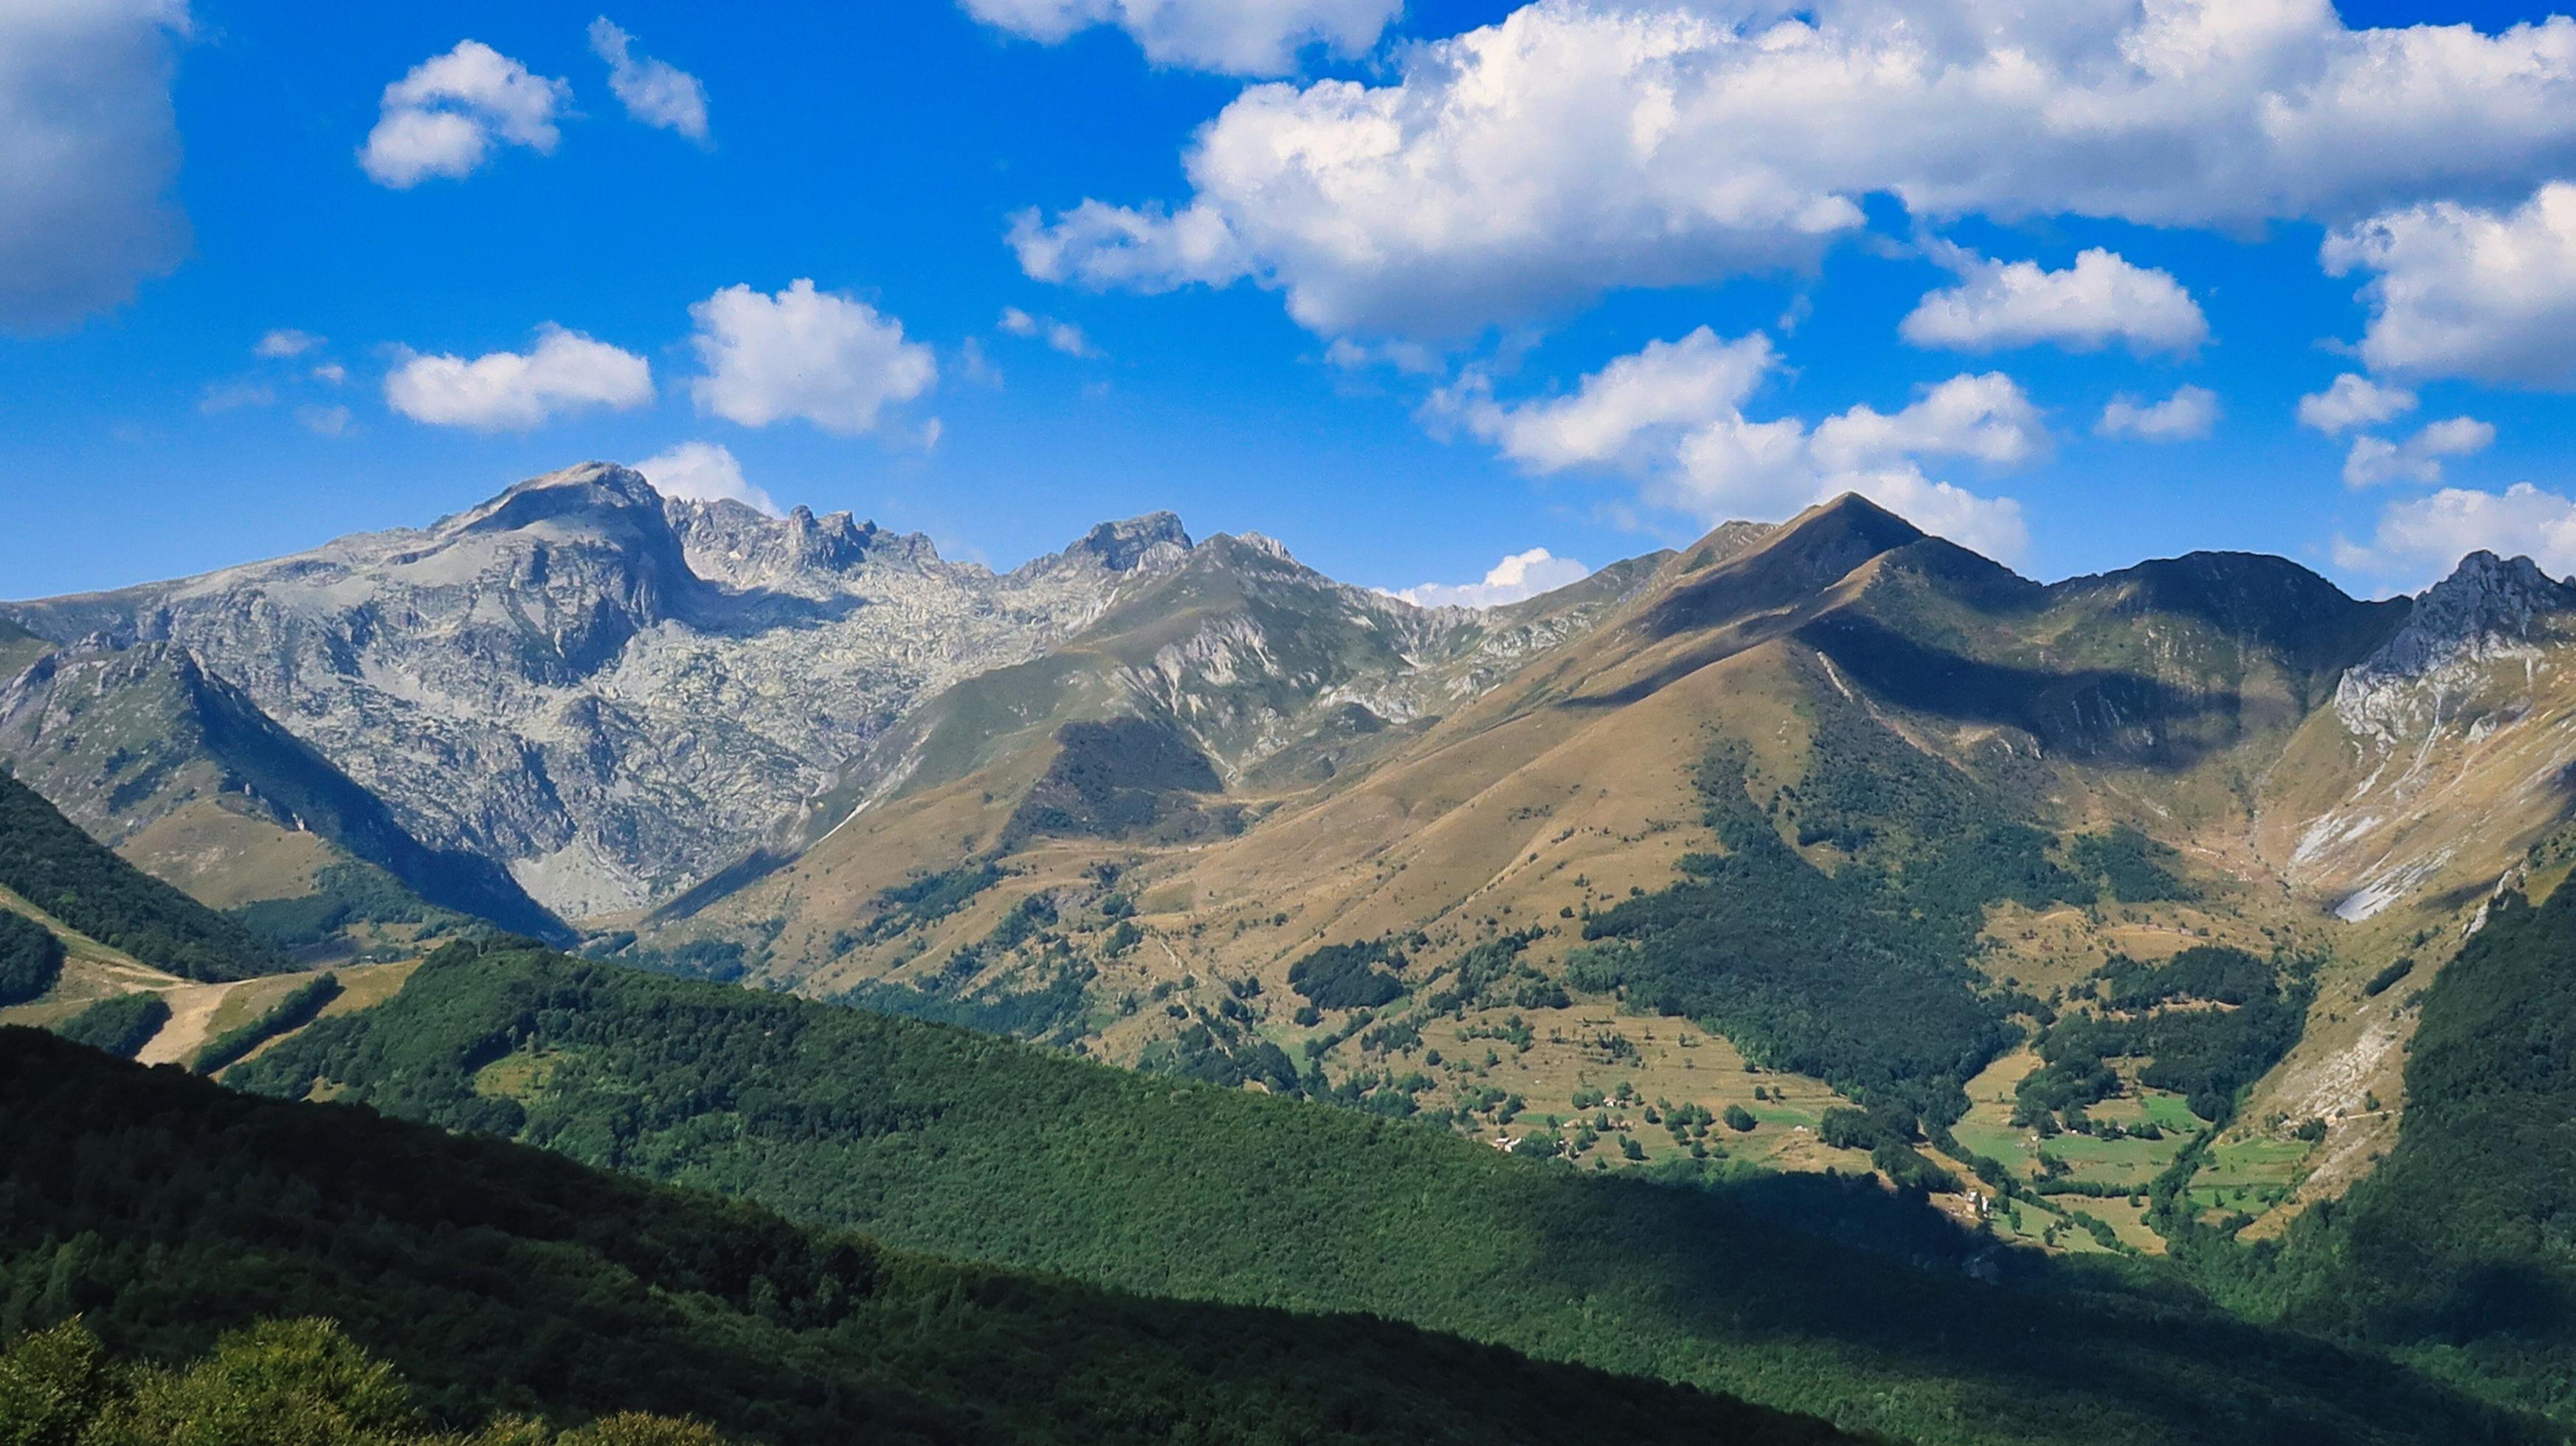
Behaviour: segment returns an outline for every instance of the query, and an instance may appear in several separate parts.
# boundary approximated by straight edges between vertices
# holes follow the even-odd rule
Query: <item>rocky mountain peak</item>
[[[2576,610],[2576,587],[2547,577],[2527,556],[2505,559],[2483,550],[2466,555],[2451,575],[2416,597],[2403,623],[2383,645],[2339,680],[2333,706],[2349,731],[2388,742],[2421,736],[2452,723],[2469,725],[2522,717],[2543,658],[2542,646],[2564,632]]]
[[[1109,571],[1124,573],[1169,567],[1194,547],[1193,542],[1176,513],[1165,510],[1125,520],[1100,523],[1061,554],[1067,560],[1087,560]]]
[[[732,499],[704,500],[672,498],[663,503],[666,518],[683,543],[690,568],[703,578],[737,588],[769,588],[809,595],[841,591],[849,576],[870,565],[935,566],[941,561],[930,539],[918,534],[896,534],[841,510],[819,516],[801,504],[781,519]]]
[[[2488,658],[2530,644],[2555,615],[2576,611],[2576,587],[2550,578],[2527,556],[2506,559],[2482,549],[2465,556],[2451,574],[2418,596],[2401,628],[2360,669],[2379,676],[2422,677],[2451,660]]]
[[[640,473],[612,463],[589,462],[519,482],[488,502],[442,522],[435,530],[452,535],[514,531],[549,524],[579,528],[624,525],[661,517],[663,498]]]

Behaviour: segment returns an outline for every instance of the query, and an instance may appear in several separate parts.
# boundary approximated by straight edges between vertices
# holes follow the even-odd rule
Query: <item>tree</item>
[[[62,940],[31,918],[12,912],[0,912],[0,1007],[31,1002],[49,991],[59,979],[64,959]]]
[[[1750,1132],[1757,1127],[1758,1121],[1742,1104],[1730,1104],[1723,1114],[1723,1121],[1729,1128],[1739,1132]]]

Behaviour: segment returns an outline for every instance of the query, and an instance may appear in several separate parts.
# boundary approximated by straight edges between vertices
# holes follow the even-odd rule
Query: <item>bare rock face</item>
[[[2542,668],[2547,645],[2576,630],[2576,587],[2547,577],[2527,556],[2505,560],[2490,551],[2468,554],[2451,575],[2418,597],[2403,626],[2376,653],[2343,676],[2334,702],[2337,715],[2352,733],[2384,743],[2421,738],[2436,728],[2500,712],[2513,713]]]
[[[2469,554],[2452,574],[2413,601],[2404,622],[2379,648],[2341,677],[2332,702],[2338,749],[2355,781],[2333,805],[2304,821],[2287,862],[2293,879],[2322,883],[2343,892],[2335,912],[2347,920],[2369,919],[2400,900],[2462,874],[2478,876],[2533,831],[2553,824],[2564,813],[2576,677],[2564,669],[2569,644],[2576,641],[2576,587],[2547,577],[2529,558],[2503,559],[2484,551]]]
[[[925,537],[891,534],[843,513],[772,518],[739,503],[666,500],[632,470],[597,462],[528,480],[485,504],[422,528],[353,536],[299,555],[163,584],[12,606],[15,619],[42,637],[98,649],[175,643],[389,805],[409,831],[433,848],[466,850],[502,862],[527,893],[569,919],[639,908],[665,900],[728,862],[920,699],[964,677],[1027,659],[1098,615],[1126,588],[1176,567],[1193,545],[1169,513],[1101,527],[1067,550],[1006,574],[941,559]]]

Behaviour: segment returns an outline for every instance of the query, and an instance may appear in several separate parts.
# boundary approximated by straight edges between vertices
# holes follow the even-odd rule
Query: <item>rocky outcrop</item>
[[[2484,551],[2467,555],[2452,574],[2413,600],[2401,625],[2338,681],[2322,736],[2275,776],[2292,783],[2300,767],[2344,781],[2335,796],[2300,817],[2284,864],[2292,881],[2328,893],[2340,918],[2359,922],[2430,889],[2461,887],[2463,878],[2487,879],[2536,834],[2565,816],[2576,682],[2563,668],[2567,645],[2576,639],[2576,588],[2547,576],[2528,558],[2505,559]]]
[[[85,639],[89,651],[176,644],[389,805],[408,831],[434,849],[462,849],[500,862],[530,895],[571,919],[643,907],[670,897],[731,860],[921,698],[965,677],[1024,660],[1099,615],[1125,587],[1178,566],[1192,542],[1169,513],[1099,527],[1072,547],[1007,574],[941,559],[926,537],[890,533],[841,513],[773,518],[738,503],[665,500],[631,469],[595,463],[528,480],[480,506],[423,528],[349,537],[297,556],[130,590],[12,606],[16,621],[59,644]]]
[[[2346,674],[2337,688],[2334,711],[2350,732],[2386,743],[2420,737],[2468,712],[2512,711],[2542,665],[2545,646],[2576,630],[2576,587],[2547,577],[2527,556],[2508,559],[2480,550],[2466,556],[2451,575],[2418,597],[2403,626],[2372,656]]]

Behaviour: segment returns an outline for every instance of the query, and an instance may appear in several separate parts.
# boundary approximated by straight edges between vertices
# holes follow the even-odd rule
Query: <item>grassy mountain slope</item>
[[[10,1141],[11,1170],[0,1186],[0,1337],[77,1315],[115,1350],[165,1356],[201,1349],[220,1332],[270,1316],[325,1315],[406,1374],[440,1413],[467,1421],[504,1408],[574,1420],[623,1409],[692,1416],[744,1438],[792,1441],[1670,1441],[1793,1444],[1841,1439],[1826,1427],[1674,1387],[1555,1366],[1378,1321],[1154,1301],[888,1251],[856,1236],[799,1229],[765,1210],[591,1170],[545,1153],[390,1121],[361,1110],[254,1099],[164,1071],[145,1071],[32,1032],[0,1030],[0,1126]]]
[[[2295,843],[2318,809],[2307,753],[2334,749],[2337,780],[2356,758],[2335,708],[2341,678],[2392,640],[2414,605],[2357,601],[2281,559],[2210,552],[2042,586],[1848,498],[1775,529],[1724,530],[1618,589],[1618,604],[1327,777],[1230,788],[1242,830],[1009,838],[1014,809],[1047,787],[1062,755],[1025,748],[873,806],[760,881],[641,942],[642,963],[722,948],[726,975],[1062,1044],[1147,1068],[1439,1118],[1476,1137],[1643,1168],[1714,1156],[1797,1169],[1871,1170],[1871,1152],[1827,1139],[1825,1113],[1860,1099],[1951,1117],[1968,1133],[1931,1160],[1989,1196],[2014,1183],[2055,1197],[1995,1218],[2009,1235],[2061,1249],[2163,1252],[2142,1188],[2218,1118],[2199,1192],[2259,1240],[2366,1174],[2398,1124],[2408,1012],[2364,986],[2401,954],[2433,957],[2485,890],[2428,888],[2358,926],[2332,917],[2349,886],[2302,862]],[[2115,1092],[2087,1109],[2120,1134],[2037,1135],[2017,1093],[2057,1012],[2093,1015],[2119,961],[2154,962],[2206,944],[2312,969],[2274,1002],[2310,1001],[2284,1056],[2275,1019],[2194,1078],[2205,1114],[2140,1078],[2147,1056],[2110,1057]],[[2512,797],[2492,840],[2461,824],[2452,874],[2490,881],[2568,801],[2554,782],[2562,709],[2502,693],[2446,721],[2438,759],[2493,757],[2518,790],[2459,798],[2460,820]],[[1777,882],[1799,880],[1809,915],[1783,914],[1781,888],[1742,886],[1727,903],[1689,860],[1732,856],[1701,787],[1703,762],[1721,748],[1739,757],[1742,795],[1778,835]],[[1322,999],[1298,989],[1295,973],[1324,950],[1369,950],[1387,984]],[[1865,971],[1841,963],[1816,926],[1875,916]],[[1753,1131],[1672,1131],[1600,1096],[1706,1121],[1744,1110]],[[1599,950],[1632,944],[1658,956],[1636,977]],[[2510,650],[2487,671],[2528,672]]]
[[[89,837],[26,785],[0,774],[0,886],[89,938],[170,974],[207,981],[245,978],[290,967],[275,951],[236,922],[209,909],[172,886],[148,876]]]
[[[1679,1379],[1931,1442],[2515,1439],[2525,1431],[2369,1357],[2241,1325],[2185,1303],[2084,1290],[1994,1288],[1957,1273],[1989,1247],[1869,1184],[1672,1188],[1519,1160],[1438,1133],[1334,1110],[1100,1068],[982,1035],[532,953],[484,955],[460,945],[425,964],[399,996],[371,1011],[316,1025],[237,1070],[236,1082],[279,1094],[322,1093],[441,1124],[500,1133],[576,1156],[759,1199],[804,1220],[857,1225],[900,1245],[1068,1273],[1119,1289],[1309,1309],[1370,1311],[1555,1358]],[[1778,1217],[1851,1218],[1856,1237],[1933,1263],[1931,1271],[1784,1229]]]
[[[253,921],[297,948],[366,943],[393,926],[480,916],[522,931],[560,936],[562,928],[489,861],[425,847],[371,794],[267,717],[241,690],[209,675],[183,649],[146,642],[113,652],[47,654],[18,674],[0,701],[0,756],[77,822],[133,861],[220,909],[268,905]]]

